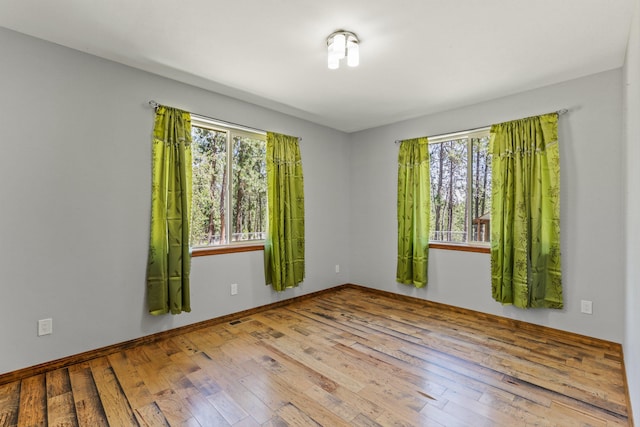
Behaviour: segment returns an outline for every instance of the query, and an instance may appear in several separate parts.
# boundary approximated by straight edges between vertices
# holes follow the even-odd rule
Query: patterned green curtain
[[[305,237],[304,214],[304,191],[302,167],[298,138],[274,133],[268,131],[267,136],[266,156],[268,195],[268,232],[265,244],[265,271],[266,283],[271,285],[277,291],[283,291],[289,288],[298,286],[305,276]]]
[[[427,285],[428,256],[430,227],[430,173],[428,139],[424,137],[402,141],[399,149],[398,168],[397,214],[398,220],[398,248],[396,280],[400,283],[411,285],[419,288]]]
[[[520,308],[542,307],[559,309],[563,307],[560,247],[560,167],[557,129],[558,115],[554,113],[495,125],[491,126],[492,174],[491,249],[492,297],[503,304],[512,304]]]
[[[160,105],[156,110],[153,139],[152,192],[150,243],[147,271],[147,298],[149,313],[156,315],[168,313],[177,314],[183,311],[190,312],[189,274],[191,257],[189,244],[192,183],[191,120],[189,113]]]

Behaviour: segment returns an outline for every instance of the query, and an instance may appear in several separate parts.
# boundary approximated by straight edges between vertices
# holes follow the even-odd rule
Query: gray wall
[[[0,126],[2,130],[0,167],[0,286],[2,306],[0,313],[0,373],[6,372],[115,343],[345,283],[349,277],[348,198],[349,152],[346,135],[340,132],[32,38],[0,28]],[[144,298],[149,225],[152,110],[146,103],[149,99],[219,119],[302,137],[301,149],[305,176],[307,244],[307,275],[303,286],[277,295],[264,285],[262,251],[195,258],[192,264],[192,313],[154,317],[146,314]],[[53,317],[54,335],[36,337],[37,319]],[[239,283],[239,295],[230,297],[230,283]],[[335,264],[341,264],[341,274],[335,274]]]
[[[352,248],[351,281],[372,287],[552,327],[622,343],[624,336],[624,271],[622,139],[622,74],[620,69],[455,110],[427,116],[357,133],[351,135],[351,232]],[[561,227],[565,308],[561,310],[524,310],[498,304],[490,297],[490,262],[488,254],[441,250],[430,250],[429,281],[428,287],[418,290],[395,282],[396,231],[396,166],[398,149],[395,140],[457,131],[553,111],[566,107],[571,111],[560,118],[559,131],[561,158]],[[580,299],[593,300],[593,315],[580,314]]]
[[[637,163],[640,157],[640,0],[635,1],[636,8],[632,24],[632,29],[628,46],[625,70],[625,126],[626,148],[626,272],[627,297],[626,302],[626,333],[624,345],[624,349],[628,383],[632,405],[635,411],[636,424],[640,423],[640,355],[640,203],[640,168]]]

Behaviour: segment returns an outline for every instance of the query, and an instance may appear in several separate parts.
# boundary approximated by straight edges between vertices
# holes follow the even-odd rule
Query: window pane
[[[431,214],[430,226],[431,232],[430,240],[450,242],[463,243],[467,241],[467,220],[468,212],[466,208],[467,194],[467,176],[468,172],[467,165],[467,138],[459,139],[430,144]]]
[[[475,241],[490,241],[490,222],[491,200],[491,157],[489,149],[489,136],[482,136],[481,138],[471,138],[472,148],[472,200],[471,204],[472,220],[472,231],[470,240]]]
[[[224,204],[227,175],[226,132],[213,130],[192,126],[193,184],[191,237],[191,246],[196,247],[225,244],[225,217]]]
[[[266,187],[266,144],[264,140],[243,136],[233,135],[233,153],[232,173],[233,177],[232,188],[232,196],[231,241],[242,241],[261,240],[265,239],[267,194]]]

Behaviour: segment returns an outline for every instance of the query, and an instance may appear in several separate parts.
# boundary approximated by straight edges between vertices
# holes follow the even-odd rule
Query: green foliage
[[[431,213],[430,220],[431,240],[462,243],[467,241],[467,237],[471,221],[490,211],[490,188],[491,183],[490,160],[488,149],[489,140],[488,136],[479,138],[462,138],[430,144]],[[470,240],[477,240],[476,231],[474,228]],[[469,162],[471,162],[471,179],[469,179]],[[467,205],[469,196],[471,213]]]
[[[457,139],[430,145],[431,193],[432,197],[431,210],[431,240],[462,242],[466,240],[466,220],[465,212],[467,193],[467,144],[466,139]]]
[[[266,205],[267,201],[266,166],[265,160],[266,156],[266,148],[265,141],[244,136],[233,136],[233,158],[232,209],[233,213],[232,222],[232,241],[245,240],[256,240],[263,239],[266,228]]]
[[[472,169],[471,202],[471,219],[473,220],[491,212],[491,155],[489,149],[489,137],[485,136],[480,138],[472,138],[471,142],[472,148]],[[473,235],[471,240],[483,240],[483,236],[478,236],[478,231],[476,227],[473,227]]]
[[[232,241],[264,239],[266,228],[266,185],[265,144],[264,140],[235,133],[231,130],[215,130],[192,126],[193,176],[191,243],[193,247],[197,247],[226,244]],[[231,159],[231,181],[228,176],[229,172],[228,163]],[[228,139],[230,139],[231,152],[228,154]],[[227,220],[232,231],[227,230]]]
[[[221,196],[224,192],[223,186],[226,179],[227,169],[226,141],[227,132],[217,131],[192,126],[193,180],[191,240],[192,246],[197,247],[220,243],[221,237],[224,205],[221,201]]]

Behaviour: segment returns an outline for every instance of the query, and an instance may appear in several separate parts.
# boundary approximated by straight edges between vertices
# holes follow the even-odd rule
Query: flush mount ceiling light
[[[340,60],[346,57],[348,66],[355,67],[359,65],[359,41],[357,37],[354,33],[348,31],[338,30],[330,35],[327,39],[328,59],[328,69],[339,69]]]

